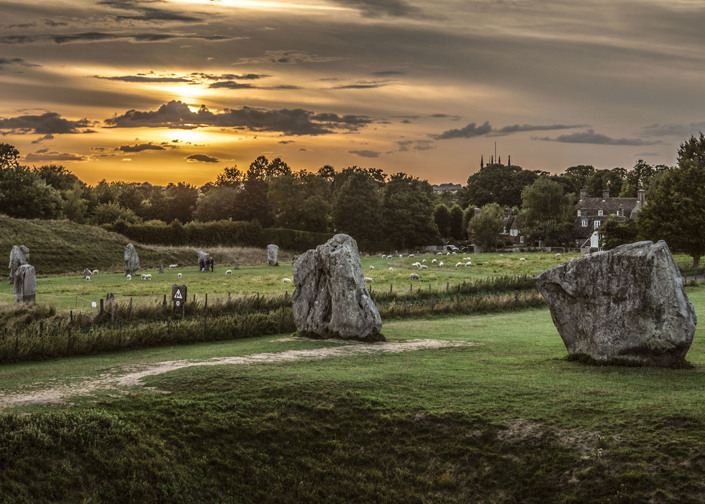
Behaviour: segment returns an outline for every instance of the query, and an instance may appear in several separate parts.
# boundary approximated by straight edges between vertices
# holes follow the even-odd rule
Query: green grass
[[[121,399],[98,394],[98,404],[82,398],[77,409],[29,407],[32,416],[5,415],[0,421],[0,496],[15,502],[356,502],[701,502],[705,497],[705,391],[703,328],[699,327],[687,359],[695,366],[692,370],[590,366],[570,361],[546,309],[507,314],[397,321],[385,324],[382,332],[392,341],[420,338],[466,341],[475,345],[395,354],[372,353],[348,357],[277,363],[187,368],[146,379],[147,384],[169,394],[141,392]],[[0,367],[0,378],[4,391],[25,391],[111,372],[114,367],[166,360],[318,348],[331,343],[298,341],[278,342],[275,337],[138,351],[85,358]],[[705,314],[705,288],[687,289],[701,319]]]

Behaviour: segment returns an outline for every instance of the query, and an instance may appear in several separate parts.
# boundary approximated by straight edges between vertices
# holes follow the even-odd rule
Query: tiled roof
[[[604,210],[603,211],[605,215],[616,214],[621,205],[624,210],[624,215],[630,215],[633,209],[637,204],[638,198],[611,198],[603,199],[598,197],[596,198],[592,198],[584,198],[577,203],[575,207],[576,210],[587,210],[589,215],[593,215],[592,211]]]

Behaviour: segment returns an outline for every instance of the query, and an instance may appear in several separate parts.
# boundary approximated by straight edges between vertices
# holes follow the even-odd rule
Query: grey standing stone
[[[124,253],[125,269],[126,275],[134,275],[136,271],[140,268],[139,258],[137,252],[132,244],[128,244],[125,249]]]
[[[207,253],[202,251],[198,251],[198,260],[199,268],[206,268],[207,271],[209,267],[206,267],[206,261],[210,260],[210,255]]]
[[[17,268],[14,277],[14,292],[16,300],[15,304],[26,303],[34,303],[36,294],[36,279],[35,268],[27,263]]]
[[[548,303],[554,323],[570,355],[586,355],[600,361],[630,361],[638,364],[668,367],[676,365],[683,360],[692,342],[697,320],[693,305],[688,301],[683,280],[666,243],[644,241],[581,257],[551,268],[536,276],[535,281],[540,291]]]
[[[239,269],[240,268],[239,261],[236,260],[234,265],[234,269],[239,270]]]
[[[157,273],[161,274],[164,274],[164,268],[162,264],[161,263],[159,267],[159,272]]]
[[[267,245],[267,254],[268,262],[269,266],[279,266],[278,261],[278,253],[279,247],[273,244]]]
[[[9,267],[10,270],[9,281],[10,284],[14,284],[14,276],[17,269],[21,266],[29,263],[29,250],[26,246],[23,245],[19,246],[15,246],[11,249]]]
[[[295,290],[292,299],[295,322],[298,330],[305,333],[314,333],[322,337],[335,336],[344,339],[383,339],[379,333],[382,326],[381,317],[365,286],[362,267],[356,242],[349,235],[339,234],[331,238],[327,243],[294,258],[293,263],[293,271]]]
[[[84,278],[89,277],[92,275],[92,271],[90,269],[86,268],[83,273]]]

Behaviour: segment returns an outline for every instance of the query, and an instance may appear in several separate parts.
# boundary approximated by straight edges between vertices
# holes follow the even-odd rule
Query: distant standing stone
[[[536,284],[549,305],[554,323],[570,355],[586,355],[600,361],[625,360],[645,365],[669,367],[675,365],[683,360],[691,345],[697,320],[693,305],[688,301],[683,280],[666,243],[645,241],[621,246],[609,251],[591,254],[548,269],[535,277]]]
[[[339,234],[331,238],[327,243],[294,258],[293,267],[295,290],[292,299],[295,323],[300,332],[314,333],[324,337],[334,336],[344,339],[381,339],[379,333],[382,326],[381,317],[364,284],[364,276],[356,242],[349,235]]]
[[[17,268],[14,277],[14,292],[16,300],[15,304],[26,303],[34,303],[36,294],[36,279],[35,268],[27,263]]]
[[[110,305],[115,302],[115,297],[113,292],[108,292],[106,296],[106,305]]]
[[[14,284],[14,276],[17,269],[22,265],[28,264],[29,260],[29,250],[26,246],[22,245],[20,246],[14,246],[11,250],[9,266],[10,271],[9,280],[9,284]]]
[[[199,271],[208,269],[208,262],[210,259],[210,255],[207,253],[202,251],[198,251],[198,257]]]
[[[164,274],[164,268],[162,264],[160,264],[159,270],[159,274]]]
[[[239,270],[239,269],[240,268],[239,261],[236,260],[234,265],[234,269]]]
[[[125,269],[126,275],[134,275],[136,271],[140,268],[139,259],[137,252],[132,244],[128,244],[125,249],[124,253]]]
[[[83,273],[84,278],[89,277],[92,275],[92,271],[90,269],[86,268]]]
[[[279,266],[278,261],[278,253],[279,247],[273,244],[267,245],[267,254],[268,262],[269,266]]]

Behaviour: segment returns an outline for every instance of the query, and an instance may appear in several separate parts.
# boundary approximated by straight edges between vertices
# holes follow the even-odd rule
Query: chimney
[[[643,189],[639,189],[638,192],[638,202],[639,202],[641,207],[643,207],[645,204],[645,190]]]
[[[604,190],[603,193],[603,200],[605,200],[609,199],[609,192],[608,190]]]
[[[580,194],[580,200],[584,200],[585,199],[587,195],[587,191],[585,189],[581,189]]]

